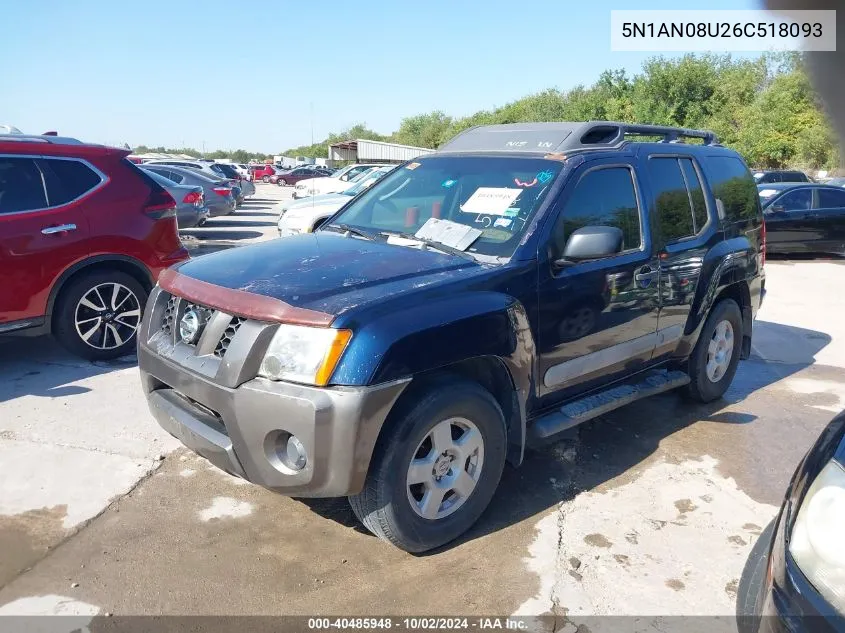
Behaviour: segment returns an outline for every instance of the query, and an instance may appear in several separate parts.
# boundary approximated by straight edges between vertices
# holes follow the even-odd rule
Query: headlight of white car
[[[839,612],[845,614],[845,544],[842,539],[845,534],[845,469],[835,461],[830,461],[822,470],[810,486],[802,502],[792,530],[789,551],[797,565],[812,584]]]
[[[326,385],[352,335],[350,330],[310,327],[286,324],[281,324],[273,337],[260,366],[259,375],[274,380],[285,380],[322,386]]]

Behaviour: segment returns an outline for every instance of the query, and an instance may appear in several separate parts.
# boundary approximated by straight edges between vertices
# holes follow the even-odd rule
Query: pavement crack
[[[18,438],[13,436],[5,437],[5,432],[0,432],[0,439],[4,439],[9,441],[61,448],[73,449],[119,457],[140,461],[144,460],[153,462],[160,461],[157,456],[141,455],[134,455],[105,449],[97,447],[89,446],[27,438]]]

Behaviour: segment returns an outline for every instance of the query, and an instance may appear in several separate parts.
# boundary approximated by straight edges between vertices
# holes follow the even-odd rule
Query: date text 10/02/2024
[[[416,617],[394,618],[377,617],[379,618],[308,618],[308,630],[377,630],[382,629],[417,630],[527,630],[527,623],[524,619],[497,617],[476,617],[472,618],[458,617],[454,618],[442,617]]]

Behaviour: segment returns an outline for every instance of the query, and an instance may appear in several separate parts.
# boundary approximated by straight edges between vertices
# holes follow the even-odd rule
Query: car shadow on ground
[[[200,233],[205,230],[207,235],[212,233],[207,229],[214,229],[227,227],[242,228],[256,226],[262,226],[269,227],[276,226],[278,222],[265,220],[254,220],[250,218],[242,220],[216,219],[209,220],[202,228],[186,230],[195,230]]]
[[[789,340],[796,349],[790,356],[792,363],[771,362],[757,356],[741,363],[731,387],[722,399],[706,404],[693,403],[677,392],[659,395],[633,403],[581,425],[553,444],[527,451],[521,468],[506,466],[496,495],[485,513],[472,529],[456,541],[421,555],[435,554],[533,517],[616,478],[650,458],[658,449],[663,440],[698,422],[744,425],[755,422],[757,415],[737,410],[748,396],[813,364],[815,354],[830,342],[830,336],[816,331],[759,321],[756,327],[780,339]],[[345,499],[301,499],[310,509],[321,516],[368,534],[358,523]]]
[[[36,337],[32,338],[11,338],[0,341],[0,403],[28,395],[55,398],[67,397],[89,392],[89,387],[72,384],[84,379],[137,365],[137,357],[133,354],[110,361],[98,361],[90,362],[70,354],[53,339],[49,337]]]

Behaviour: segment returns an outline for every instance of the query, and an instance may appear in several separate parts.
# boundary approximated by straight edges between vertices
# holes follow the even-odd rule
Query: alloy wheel
[[[457,511],[467,500],[477,486],[484,462],[484,440],[477,426],[466,418],[450,418],[439,422],[430,430],[419,444],[409,465],[406,477],[406,484],[408,500],[416,514],[423,518],[431,520],[441,519]]]
[[[714,383],[719,381],[725,374],[729,368],[733,352],[734,342],[734,333],[733,328],[730,322],[726,320],[722,320],[717,324],[708,346],[706,373],[709,380]]]
[[[121,283],[110,282],[96,285],[85,293],[77,304],[74,313],[74,322],[77,334],[90,347],[101,350],[110,350],[121,346],[133,338],[140,324],[142,318],[140,301],[134,292]]]

